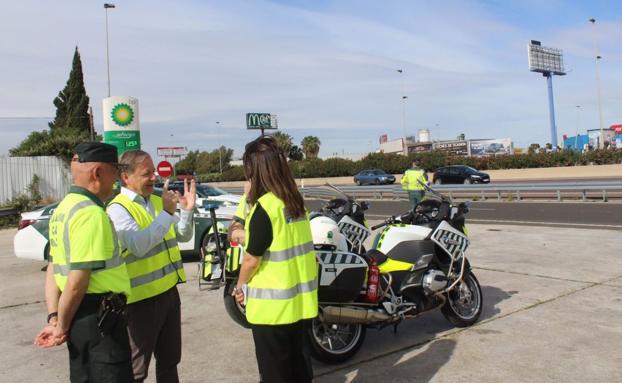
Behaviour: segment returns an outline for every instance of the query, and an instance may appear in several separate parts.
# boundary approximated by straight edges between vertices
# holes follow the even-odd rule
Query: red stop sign
[[[173,168],[172,164],[167,161],[161,161],[157,166],[157,170],[158,174],[162,177],[168,177],[172,175],[173,173]]]

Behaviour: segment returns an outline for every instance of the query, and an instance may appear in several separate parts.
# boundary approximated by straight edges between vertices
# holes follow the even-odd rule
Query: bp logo
[[[128,126],[133,122],[134,118],[134,113],[133,109],[129,105],[124,103],[121,103],[114,106],[111,113],[111,117],[115,124],[122,126]]]

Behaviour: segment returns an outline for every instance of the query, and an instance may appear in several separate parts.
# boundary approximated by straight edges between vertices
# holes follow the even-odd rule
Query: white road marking
[[[573,227],[571,226],[588,227],[614,228],[622,228],[622,225],[593,224],[569,223],[552,222],[536,221],[529,221],[507,220],[478,219],[467,219],[467,222],[476,223],[484,223],[517,224],[523,224],[527,225],[531,224],[548,225],[566,226]]]

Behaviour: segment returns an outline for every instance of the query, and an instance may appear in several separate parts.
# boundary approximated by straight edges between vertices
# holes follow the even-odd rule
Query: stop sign
[[[173,173],[173,168],[172,164],[167,161],[161,161],[157,166],[157,170],[158,174],[162,177],[168,177],[172,175]]]

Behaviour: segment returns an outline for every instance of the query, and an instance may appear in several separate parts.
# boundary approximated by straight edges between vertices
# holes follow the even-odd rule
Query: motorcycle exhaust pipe
[[[327,323],[344,324],[369,324],[379,322],[387,321],[392,318],[389,314],[369,309],[347,307],[329,306],[323,308],[322,312],[323,322]]]

